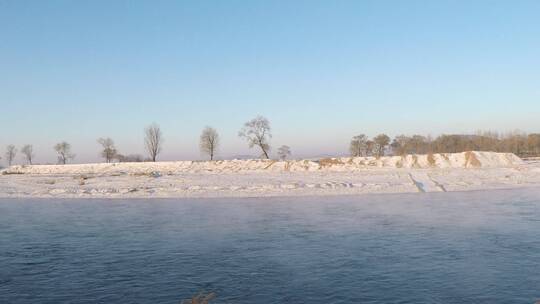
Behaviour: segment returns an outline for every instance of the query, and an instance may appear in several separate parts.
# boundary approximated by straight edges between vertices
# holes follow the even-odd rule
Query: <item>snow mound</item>
[[[85,174],[98,175],[136,175],[154,176],[156,172],[167,175],[183,173],[227,173],[260,171],[261,172],[295,172],[318,171],[347,172],[377,168],[405,168],[418,169],[441,168],[483,168],[510,167],[523,164],[523,160],[511,153],[479,152],[470,152],[420,155],[392,156],[376,158],[372,157],[355,157],[327,158],[316,160],[296,160],[284,161],[255,159],[243,160],[193,161],[160,162],[96,164],[48,165],[13,166],[3,170],[1,174],[32,174],[55,175],[81,175]]]

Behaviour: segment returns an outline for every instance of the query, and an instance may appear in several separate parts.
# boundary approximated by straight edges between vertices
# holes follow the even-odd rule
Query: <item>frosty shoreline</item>
[[[0,197],[8,198],[25,197],[91,198],[182,197],[245,197],[294,196],[329,195],[350,195],[372,193],[402,193],[460,191],[530,187],[540,187],[540,161],[523,161],[513,154],[486,152],[465,152],[450,154],[415,155],[375,158],[369,157],[321,159],[317,161],[309,160],[278,161],[272,160],[229,160],[209,162],[184,161],[174,162],[97,164],[14,166],[4,170],[0,176]]]

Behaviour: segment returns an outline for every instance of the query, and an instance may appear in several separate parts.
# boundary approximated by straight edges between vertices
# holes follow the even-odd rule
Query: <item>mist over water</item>
[[[201,291],[215,292],[218,298],[210,303],[531,303],[540,298],[540,190],[531,189],[472,192],[386,195],[369,195],[354,197],[235,199],[46,200],[40,199],[0,200],[0,303],[175,303]]]

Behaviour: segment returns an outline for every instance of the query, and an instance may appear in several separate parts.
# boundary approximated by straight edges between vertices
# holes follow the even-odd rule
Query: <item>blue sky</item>
[[[356,134],[432,134],[473,132],[478,129],[506,131],[518,129],[529,132],[540,132],[540,1],[10,1],[0,0],[0,145],[33,143],[39,162],[55,162],[53,145],[62,139],[71,142],[79,162],[98,160],[97,137],[111,136],[123,153],[143,153],[143,128],[154,121],[160,124],[165,136],[163,160],[199,158],[198,139],[201,130],[206,124],[218,128],[222,138],[221,156],[259,153],[251,150],[236,134],[244,122],[261,113],[273,123],[273,146],[290,145],[295,156],[346,153],[349,138]]]

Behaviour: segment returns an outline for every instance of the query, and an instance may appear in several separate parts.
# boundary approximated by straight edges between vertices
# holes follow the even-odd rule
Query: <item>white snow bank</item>
[[[523,164],[522,160],[514,154],[508,153],[482,152],[465,152],[461,153],[420,155],[394,156],[377,158],[373,157],[359,157],[329,158],[317,160],[293,160],[287,161],[265,160],[236,160],[202,161],[151,162],[137,163],[112,163],[60,165],[45,165],[13,166],[2,171],[3,174],[43,174],[52,175],[75,174],[112,175],[144,175],[156,172],[163,174],[194,173],[276,172],[301,172],[312,171],[335,172],[348,172],[373,168],[485,168],[510,167]]]

